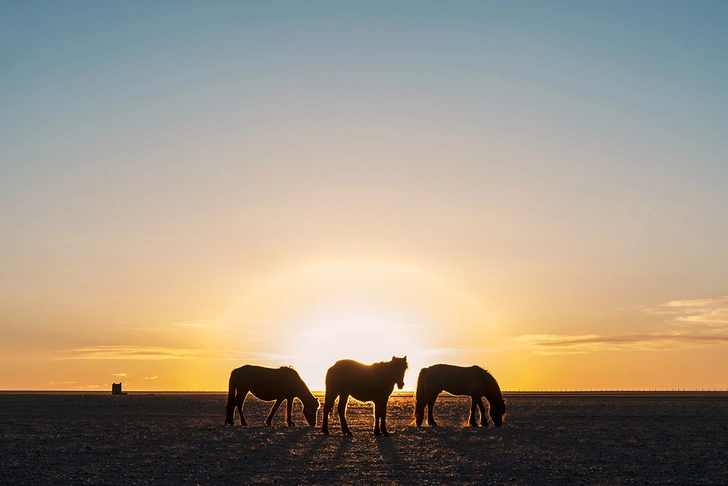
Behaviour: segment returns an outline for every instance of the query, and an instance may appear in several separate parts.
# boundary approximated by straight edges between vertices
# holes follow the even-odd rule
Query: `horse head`
[[[395,371],[397,379],[396,383],[398,388],[398,389],[402,389],[404,385],[404,375],[408,367],[407,361],[407,357],[399,358],[392,356],[391,362]]]
[[[495,426],[500,427],[502,424],[506,414],[506,406],[499,386],[496,380],[489,372],[485,371],[483,382],[484,388],[484,394],[489,403],[489,414]]]
[[[312,394],[304,403],[303,413],[308,423],[312,427],[316,425],[317,411],[320,405],[318,400]]]
[[[489,400],[490,407],[489,410],[489,414],[493,422],[496,427],[500,427],[502,424],[506,414],[506,408],[504,400],[501,398],[494,398],[493,400]]]

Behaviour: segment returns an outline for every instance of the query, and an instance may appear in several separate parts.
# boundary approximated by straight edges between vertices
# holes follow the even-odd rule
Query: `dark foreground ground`
[[[508,415],[502,428],[466,428],[467,400],[441,396],[436,407],[437,428],[414,427],[412,397],[392,397],[389,412],[390,437],[375,437],[371,432],[371,406],[352,402],[348,408],[353,437],[342,437],[336,417],[329,437],[305,425],[298,400],[293,414],[298,426],[285,427],[283,406],[270,428],[262,424],[271,404],[249,399],[246,408],[247,427],[223,425],[224,394],[152,394],[134,393],[124,396],[65,394],[0,394],[0,484],[273,484],[370,484],[728,484],[728,393],[709,393],[553,395],[507,394]]]

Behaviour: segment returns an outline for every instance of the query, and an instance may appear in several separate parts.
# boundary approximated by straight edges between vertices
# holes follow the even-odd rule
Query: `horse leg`
[[[329,431],[328,430],[328,426],[329,416],[332,411],[335,399],[336,399],[336,395],[327,391],[325,398],[325,401],[323,413],[322,429],[322,433],[328,435]]]
[[[472,427],[477,427],[478,423],[477,422],[477,416],[476,418],[477,410],[476,397],[471,397],[471,407],[469,419],[469,425]]]
[[[247,425],[243,412],[243,408],[246,396],[247,396],[247,390],[243,391],[239,389],[239,394],[237,398],[237,408],[241,423],[242,427]]]
[[[421,426],[424,419],[425,408],[427,403],[421,395],[416,396],[415,413],[415,418],[416,426]]]
[[[294,426],[295,424],[292,420],[292,410],[294,397],[288,397],[287,400],[287,410],[286,408],[287,416],[287,425],[290,426]]]
[[[383,408],[380,402],[376,401],[374,403],[374,435],[378,436],[382,434],[382,431],[380,431],[380,421],[382,421],[382,410]],[[382,424],[382,429],[384,428],[384,424]]]
[[[386,410],[387,408],[388,396],[387,399],[379,402],[375,402],[375,423],[374,434],[378,436],[380,434],[385,436],[389,435],[386,428]],[[381,422],[381,428],[379,427]]]
[[[482,399],[482,397],[478,397],[477,404],[478,407],[481,415],[481,426],[488,427],[489,425],[484,405]]]
[[[346,435],[352,435],[347,423],[346,418],[346,411],[348,400],[348,395],[341,394],[339,398],[339,402],[337,407],[341,425],[342,433]]]
[[[265,424],[268,426],[270,426],[274,415],[282,403],[284,399],[282,398],[278,398],[272,407],[269,414],[266,419]]]
[[[434,419],[433,412],[434,405],[438,396],[439,392],[434,394],[427,404],[428,414],[427,423],[431,426],[437,426],[437,425]]]

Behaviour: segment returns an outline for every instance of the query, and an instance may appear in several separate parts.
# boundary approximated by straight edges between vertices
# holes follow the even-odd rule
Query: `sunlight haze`
[[[295,367],[312,390],[323,390],[326,368],[349,357],[368,363],[408,356],[405,390],[413,390],[419,369],[436,363],[477,364],[491,371],[503,390],[592,389],[728,389],[728,137],[728,4],[721,2],[469,2],[181,2],[5,2],[0,11],[0,390],[108,390],[120,380],[126,390],[226,390],[231,370],[245,364]]]

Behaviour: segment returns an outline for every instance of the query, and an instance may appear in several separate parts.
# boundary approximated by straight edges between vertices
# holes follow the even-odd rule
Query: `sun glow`
[[[293,365],[308,385],[315,390],[323,390],[326,371],[338,360],[348,358],[368,364],[379,361],[388,361],[393,356],[408,356],[409,370],[405,377],[405,389],[412,390],[416,379],[416,372],[419,368],[421,349],[417,333],[419,326],[401,319],[390,313],[361,310],[348,310],[315,318],[305,326],[307,330],[301,333],[300,338],[292,345]]]
[[[224,328],[238,329],[220,337],[220,345],[244,361],[265,366],[293,365],[312,390],[323,390],[326,372],[337,360],[350,358],[366,363],[390,360],[392,356],[407,356],[409,369],[405,377],[405,390],[414,390],[419,369],[441,358],[435,354],[444,348],[457,351],[458,343],[466,338],[471,345],[484,333],[493,332],[494,328],[483,308],[447,280],[421,268],[389,262],[362,260],[314,262],[261,283],[224,317]]]

